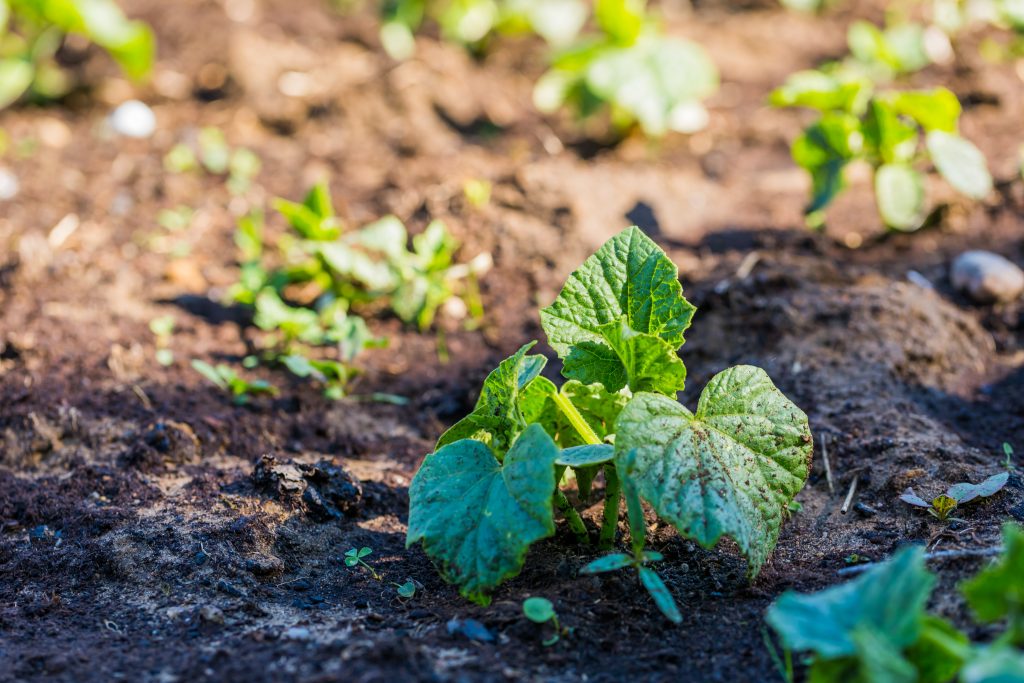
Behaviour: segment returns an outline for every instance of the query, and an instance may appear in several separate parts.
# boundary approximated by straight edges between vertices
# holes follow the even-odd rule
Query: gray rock
[[[0,167],[0,201],[13,199],[19,191],[20,185],[17,176],[12,172],[6,169]]]
[[[296,641],[306,641],[310,639],[312,635],[310,629],[298,626],[292,626],[282,633],[282,639]]]
[[[156,120],[155,115],[148,105],[138,100],[129,100],[118,106],[109,116],[109,123],[112,129],[117,133],[124,136],[138,138],[146,138],[151,136],[156,128]]]
[[[966,293],[975,301],[983,303],[1011,301],[1019,297],[1024,289],[1024,270],[1002,256],[988,251],[975,250],[962,253],[953,261],[950,277],[954,287]]]
[[[200,609],[199,614],[200,618],[205,622],[221,624],[225,624],[225,616],[222,610],[216,606],[206,605]]]

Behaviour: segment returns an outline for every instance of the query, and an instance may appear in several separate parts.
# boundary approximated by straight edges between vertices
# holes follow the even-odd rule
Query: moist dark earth
[[[855,177],[821,234],[801,224],[808,181],[787,154],[806,114],[769,109],[765,96],[791,72],[843,54],[845,27],[857,16],[881,20],[883,3],[851,3],[819,18],[786,13],[771,3],[697,2],[691,12],[670,12],[669,31],[700,38],[723,71],[708,131],[653,143],[632,136],[618,142],[564,118],[542,118],[530,105],[531,82],[545,68],[541,46],[528,40],[505,40],[483,58],[423,36],[415,59],[398,65],[383,55],[369,11],[341,14],[316,1],[131,0],[125,9],[156,27],[161,55],[152,83],[132,90],[102,55],[89,52],[73,66],[85,87],[53,106],[6,109],[0,120],[14,144],[1,163],[19,176],[21,193],[0,205],[0,681],[457,681],[780,680],[764,642],[763,611],[785,589],[814,590],[836,582],[850,555],[880,561],[910,541],[941,550],[991,548],[1007,518],[1024,521],[1024,484],[1016,473],[1003,493],[961,510],[964,521],[946,526],[897,500],[908,485],[927,495],[1001,471],[1004,441],[1024,452],[1024,341],[1021,303],[978,306],[951,289],[948,263],[965,248],[987,248],[1024,263],[1024,189],[1017,168],[1024,90],[1013,64],[986,64],[977,54],[982,35],[965,36],[955,63],[916,74],[909,85],[948,84],[966,105],[962,131],[987,154],[998,188],[987,204],[963,204],[937,181],[928,189],[937,210],[929,227],[914,235],[886,234],[878,224],[866,177]],[[699,308],[684,348],[690,405],[713,373],[738,362],[760,365],[809,416],[816,443],[812,475],[768,565],[752,583],[734,545],[705,551],[651,518],[651,546],[666,556],[660,567],[685,616],[678,628],[665,621],[631,575],[576,576],[595,551],[575,546],[566,528],[532,550],[522,574],[499,589],[490,608],[474,607],[441,581],[420,548],[404,548],[409,480],[441,431],[469,409],[488,370],[525,342],[541,336],[536,308],[551,301],[567,274],[603,241],[630,223],[640,224],[677,262],[687,297]],[[419,232],[433,217],[445,220],[462,243],[461,258],[491,253],[496,267],[481,281],[486,321],[474,332],[447,323],[445,359],[434,333],[422,335],[381,314],[369,321],[391,346],[366,353],[354,394],[385,392],[410,398],[401,406],[356,399],[330,402],[314,386],[260,369],[283,392],[239,408],[189,368],[190,358],[238,363],[256,337],[246,313],[219,303],[238,273],[232,233],[237,216],[277,195],[296,199],[318,178],[327,178],[341,216],[354,226],[393,212]],[[230,142],[256,150],[264,163],[252,192],[232,198],[219,176],[165,173],[162,156],[205,126],[221,127]],[[153,105],[159,128],[148,141],[114,138],[101,125],[113,105],[134,93]],[[935,609],[967,626],[955,587],[981,560],[939,562]],[[550,598],[571,635],[544,648],[549,631],[522,618],[521,601],[530,595]],[[158,365],[151,318],[174,314],[173,365]],[[170,235],[156,224],[159,211],[181,205],[197,210],[188,230]],[[462,196],[468,178],[493,182],[491,203],[475,208]],[[343,564],[344,551],[364,545],[382,580]],[[277,84],[290,71],[309,75],[307,92],[284,96]],[[394,587],[410,578],[421,585],[412,599],[400,599]],[[859,505],[842,515],[840,506],[854,478]],[[823,470],[823,447],[832,466],[832,490]],[[282,219],[269,215],[270,232],[283,232]],[[592,531],[600,509],[585,514]]]

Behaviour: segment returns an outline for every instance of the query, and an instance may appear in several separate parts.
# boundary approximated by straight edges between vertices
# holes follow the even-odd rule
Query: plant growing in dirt
[[[64,96],[74,85],[73,79],[60,66],[57,56],[69,34],[81,36],[107,51],[130,78],[139,79],[147,75],[154,61],[155,43],[151,29],[144,22],[128,20],[114,0],[0,0],[0,110],[25,96],[41,100],[50,100]]]
[[[346,551],[344,560],[346,567],[353,568],[360,566],[370,573],[373,578],[378,581],[382,580],[381,575],[369,564],[363,559],[372,554],[373,550],[369,547],[363,547],[358,549],[354,548]],[[399,594],[403,590],[402,586],[399,586]]]
[[[231,394],[236,404],[243,405],[249,402],[252,396],[259,395],[275,395],[279,392],[276,387],[264,380],[257,380],[249,381],[240,376],[236,371],[226,364],[218,364],[214,366],[201,360],[195,359],[191,363],[193,369],[219,388]]]
[[[691,133],[706,127],[708,114],[701,102],[717,90],[719,73],[701,45],[683,39],[666,36],[659,23],[647,12],[646,0],[596,0],[594,18],[599,31],[598,35],[585,35],[574,44],[556,53],[550,70],[539,79],[534,90],[534,104],[543,112],[550,113],[565,106],[583,119],[607,108],[613,128],[623,133],[637,124],[647,136],[658,137],[670,131]]]
[[[582,120],[607,110],[612,126],[620,135],[638,125],[646,135],[657,137],[671,131],[690,133],[705,127],[708,115],[701,102],[718,88],[718,72],[704,49],[691,41],[666,36],[657,18],[648,12],[646,0],[594,0],[592,16],[596,31],[582,31],[591,13],[589,3],[578,0],[394,0],[385,3],[381,36],[384,47],[395,59],[409,57],[414,49],[413,34],[428,18],[439,25],[442,37],[482,52],[495,34],[533,33],[542,36],[554,50],[550,70],[537,81],[534,92],[535,106],[547,114],[566,107]]]
[[[821,115],[792,144],[792,156],[812,177],[812,198],[805,210],[809,225],[816,227],[824,224],[824,210],[845,187],[844,172],[852,162],[866,163],[873,169],[875,198],[880,215],[887,226],[900,231],[915,231],[923,225],[927,217],[925,170],[930,163],[955,190],[973,199],[982,199],[992,190],[993,182],[984,157],[976,147],[958,133],[961,106],[955,95],[946,89],[877,92],[869,79],[839,72],[806,71],[795,74],[771,95],[772,104],[781,107],[803,107],[816,110]]]
[[[946,493],[938,495],[930,502],[917,495],[912,488],[908,488],[900,495],[900,500],[910,505],[925,509],[940,521],[946,521],[951,513],[959,506],[980,498],[992,496],[1004,488],[1009,478],[1009,472],[1003,472],[991,476],[979,484],[973,484],[966,482],[955,484],[948,489]]]
[[[570,630],[561,626],[557,614],[551,601],[541,597],[532,597],[525,600],[522,605],[524,616],[531,621],[541,625],[549,623],[554,627],[554,633],[542,642],[545,647],[553,645],[564,635],[568,634]]]
[[[232,195],[243,195],[248,191],[261,168],[262,162],[257,154],[245,147],[232,148],[228,143],[222,131],[215,127],[205,127],[198,134],[194,150],[189,144],[181,143],[174,146],[164,157],[163,163],[166,170],[173,173],[184,173],[196,171],[200,168],[213,175],[226,177],[226,186]]]
[[[454,261],[458,245],[443,223],[435,221],[410,241],[406,227],[392,215],[359,229],[349,230],[335,214],[326,184],[315,186],[301,203],[278,199],[273,204],[292,229],[278,239],[274,251],[266,248],[262,215],[252,214],[240,220],[235,236],[242,262],[239,281],[229,289],[229,299],[252,308],[254,325],[266,332],[258,358],[269,364],[282,366],[298,377],[315,379],[324,386],[327,398],[343,398],[350,382],[358,373],[355,362],[361,350],[384,346],[387,340],[375,337],[355,308],[371,311],[383,308],[424,332],[432,328],[440,311],[472,328],[483,315],[476,281],[491,265],[487,253],[466,264]],[[325,347],[334,350],[330,357],[317,350]]]
[[[1024,653],[1017,649],[1024,644],[1024,530],[1011,523],[1004,527],[1004,548],[999,561],[960,586],[963,594],[977,620],[983,623],[1006,621],[1004,631],[990,643],[975,643],[946,620],[925,610],[937,578],[926,569],[924,549],[918,546],[901,549],[891,560],[873,567],[853,581],[812,594],[785,593],[770,607],[766,619],[790,651],[810,652],[808,680],[823,683],[918,681],[940,683],[956,680],[966,683],[1024,680]]]
[[[733,538],[748,561],[749,575],[756,576],[776,543],[786,506],[805,483],[812,443],[806,416],[774,386],[763,369],[737,365],[711,379],[693,413],[674,398],[684,384],[687,370],[677,353],[696,308],[684,298],[675,265],[655,243],[634,226],[613,237],[572,274],[554,302],[540,312],[548,342],[563,361],[562,374],[568,380],[560,387],[541,374],[547,359],[527,353],[535,342],[528,343],[489,374],[473,411],[444,432],[411,483],[407,545],[421,543],[444,577],[470,600],[486,605],[494,588],[520,572],[531,544],[555,534],[555,510],[563,514],[577,543],[590,544],[590,532],[561,487],[573,473],[580,502],[589,503],[595,478],[604,473],[604,506],[597,547],[608,550],[614,545],[623,495],[631,532],[631,552],[616,552],[589,565],[585,571],[594,572],[633,567],[664,613],[675,622],[681,618],[669,592],[650,564],[662,556],[646,549],[642,500],[685,537],[711,548],[725,535]]]
[[[535,33],[554,45],[565,44],[573,39],[585,23],[588,13],[587,3],[582,0],[387,0],[381,4],[382,27],[379,35],[384,48],[394,59],[406,59],[415,52],[414,33],[421,29],[426,21],[436,24],[445,40],[463,45],[476,52],[482,52],[495,35],[511,35]]]

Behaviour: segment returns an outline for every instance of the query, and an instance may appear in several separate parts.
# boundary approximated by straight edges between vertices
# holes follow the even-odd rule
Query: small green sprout
[[[164,157],[162,162],[166,171],[173,173],[185,173],[193,171],[198,168],[198,162],[194,153],[190,147],[182,142],[173,146]]]
[[[249,381],[242,378],[231,368],[225,364],[211,365],[202,360],[194,359],[191,363],[192,367],[204,377],[223,390],[232,393],[235,404],[242,405],[247,403],[253,395],[265,394],[273,396],[279,392],[276,387],[264,380]]]
[[[362,559],[372,554],[373,550],[369,547],[363,547],[358,549],[354,548],[346,551],[344,561],[346,566],[352,568],[357,566],[361,566],[368,570],[375,580],[382,580],[381,575],[370,565]]]
[[[956,510],[958,506],[979,498],[992,496],[1008,484],[1009,472],[1002,472],[987,478],[977,485],[966,482],[955,484],[949,488],[947,492],[934,498],[930,503],[916,494],[912,488],[907,488],[900,497],[902,501],[913,506],[926,509],[932,515],[942,522],[951,519],[950,514]]]
[[[416,583],[411,579],[409,579],[402,584],[395,583],[392,585],[396,586],[396,592],[401,598],[410,599],[415,596],[417,589]]]
[[[463,193],[466,199],[473,208],[480,209],[488,205],[491,199],[492,190],[492,186],[491,182],[483,179],[474,179],[467,179],[463,184]]]
[[[656,571],[646,566],[646,563],[659,561],[663,559],[662,553],[644,550],[638,555],[626,553],[617,553],[608,555],[593,561],[580,570],[581,574],[587,575],[613,571],[630,567],[636,569],[641,583],[649,593],[664,616],[674,623],[681,623],[682,617],[674,599],[666,586]]]
[[[191,224],[196,211],[187,205],[180,205],[172,209],[164,209],[160,211],[157,217],[157,221],[159,225],[170,232],[179,232],[188,228]]]
[[[149,328],[156,338],[156,342],[157,348],[155,356],[159,364],[163,366],[169,366],[173,363],[174,357],[173,353],[169,347],[170,341],[176,321],[174,315],[166,315],[152,319],[149,324]]]
[[[1011,470],[1015,469],[1012,459],[1014,452],[1012,447],[1009,443],[1005,442],[1001,445],[1005,456],[1005,461],[1004,465],[1007,470]]]
[[[551,623],[555,630],[552,636],[544,640],[542,644],[546,647],[556,644],[562,635],[567,635],[570,630],[562,628],[552,602],[542,597],[530,597],[523,602],[522,607],[524,615],[532,622],[539,624]]]
[[[226,185],[232,195],[243,195],[248,191],[261,166],[261,160],[257,154],[246,148],[232,148],[228,143],[222,131],[215,127],[204,127],[198,135],[198,155],[189,145],[182,143],[175,145],[165,156],[163,161],[166,171],[174,173],[183,173],[195,171],[201,167],[211,175],[227,176]]]

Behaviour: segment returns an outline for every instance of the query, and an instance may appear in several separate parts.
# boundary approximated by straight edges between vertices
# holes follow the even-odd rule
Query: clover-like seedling
[[[563,629],[559,622],[558,616],[551,601],[542,597],[530,597],[523,602],[522,607],[524,615],[531,621],[538,624],[544,624],[550,622],[554,628],[554,634],[541,643],[546,647],[555,644],[561,636],[568,633],[568,629]]]
[[[917,495],[912,488],[907,488],[900,497],[902,501],[913,506],[926,509],[932,515],[942,522],[951,519],[950,515],[959,506],[979,498],[988,497],[1000,491],[1007,484],[1009,477],[1009,472],[1003,472],[989,477],[979,484],[972,484],[967,482],[955,484],[948,489],[946,493],[936,497],[930,502]]]
[[[379,581],[382,579],[381,575],[370,565],[363,559],[372,554],[373,550],[369,547],[362,547],[358,549],[353,548],[345,552],[344,564],[348,567],[353,568],[357,566],[361,566],[369,571],[373,578]]]
[[[410,599],[414,597],[417,590],[417,586],[415,581],[409,578],[407,581],[401,584],[392,584],[396,587],[396,591],[399,596],[404,599]]]
[[[665,253],[635,226],[613,237],[571,275],[555,301],[539,313],[548,342],[562,360],[565,383],[559,386],[542,374],[547,358],[527,353],[535,342],[527,343],[489,374],[473,410],[443,433],[411,483],[407,546],[420,542],[443,576],[471,600],[486,605],[495,586],[520,572],[531,544],[555,534],[555,510],[562,514],[573,537],[581,544],[591,543],[589,530],[560,486],[574,479],[584,501],[594,480],[604,479],[604,507],[596,542],[599,550],[615,547],[621,499],[625,496],[632,553],[616,553],[588,565],[588,572],[633,568],[663,613],[674,622],[682,619],[667,587],[649,564],[662,556],[646,550],[643,501],[684,536],[710,549],[724,536],[733,538],[748,561],[749,575],[756,575],[774,547],[789,504],[808,478],[812,439],[805,414],[776,388],[763,370],[750,366],[731,367],[710,379],[693,412],[675,398],[685,384],[686,368],[677,352],[696,309],[683,296],[677,269]]]

